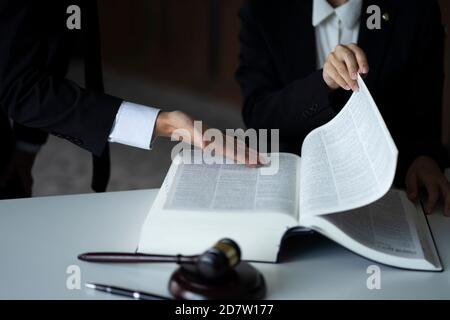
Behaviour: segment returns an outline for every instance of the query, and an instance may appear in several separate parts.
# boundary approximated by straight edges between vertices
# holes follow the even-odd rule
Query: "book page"
[[[223,164],[210,165],[194,164],[179,164],[175,176],[167,193],[167,198],[163,206],[164,210],[184,210],[208,211],[213,215],[215,211],[234,211],[238,212],[253,211],[253,213],[270,212],[277,212],[295,216],[298,212],[298,188],[300,160],[297,156],[286,154],[280,154],[278,163],[272,163],[279,165],[278,173],[274,175],[263,175],[260,169],[252,169],[243,165]]]
[[[423,258],[424,255],[415,222],[414,215],[418,214],[415,206],[406,197],[402,197],[400,191],[393,190],[378,201],[368,206],[347,212],[329,215],[324,218],[336,225],[340,230],[356,241],[365,246],[384,253],[398,257],[417,258]]]
[[[298,207],[300,160],[298,156],[287,154],[278,154],[278,161],[272,161],[271,166],[258,169],[248,168],[242,165],[185,165],[175,159],[143,225],[139,243],[138,252],[152,254],[193,255],[203,251],[208,246],[223,238],[230,238],[236,241],[242,249],[243,259],[264,262],[276,262],[280,243],[285,231],[298,225]],[[267,171],[279,173],[272,175],[266,175]]]
[[[319,215],[345,211],[364,206],[377,200],[386,194],[392,185],[396,170],[398,151],[378,109],[362,79],[359,78],[360,91],[353,94],[349,101],[339,114],[329,123],[315,130],[306,138],[302,148],[302,158],[300,192],[300,215]]]
[[[441,271],[442,267],[425,215],[420,204],[411,202],[404,191],[392,189],[379,200],[365,207],[339,213],[319,216],[308,216],[303,220],[304,226],[313,229],[325,236],[359,255],[377,262],[396,267],[407,269],[433,271]]]

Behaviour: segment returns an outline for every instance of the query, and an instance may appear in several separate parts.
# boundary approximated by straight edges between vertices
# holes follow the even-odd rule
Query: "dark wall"
[[[184,87],[239,103],[240,99],[239,89],[233,77],[237,65],[239,48],[238,38],[239,28],[238,11],[242,0],[134,0],[130,1],[116,0],[100,0],[100,9],[103,31],[104,55],[107,62],[125,71],[138,73],[157,81]],[[446,81],[444,116],[444,140],[450,143],[450,82]],[[450,27],[450,1],[440,0],[444,23]],[[450,45],[447,37],[447,56],[446,74],[450,76]]]
[[[444,95],[444,101],[443,124],[443,138],[446,145],[450,146],[450,38],[448,35],[448,31],[450,27],[450,1],[446,0],[440,0],[441,8],[442,10],[443,22],[445,25],[447,30],[446,49],[446,81]]]
[[[190,88],[211,94],[239,103],[239,89],[233,78],[238,59],[238,34],[239,30],[238,11],[242,0],[135,0],[131,1],[107,0],[100,0],[100,9],[103,31],[104,56],[108,63],[120,68],[145,75],[153,79]]]

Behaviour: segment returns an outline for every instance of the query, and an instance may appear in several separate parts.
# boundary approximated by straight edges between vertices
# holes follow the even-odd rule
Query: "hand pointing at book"
[[[206,125],[202,124],[201,128],[196,127],[193,119],[185,113],[178,111],[172,112],[161,112],[157,119],[155,127],[155,136],[162,137],[172,138],[185,141],[203,150],[212,144],[218,144],[220,141],[208,141],[204,139],[204,132],[210,128]],[[269,162],[265,158],[256,151],[250,148],[248,148],[244,142],[231,136],[222,135],[222,141],[223,145],[214,146],[217,151],[226,158],[236,161],[241,164],[245,164],[251,167],[258,167],[266,164]]]

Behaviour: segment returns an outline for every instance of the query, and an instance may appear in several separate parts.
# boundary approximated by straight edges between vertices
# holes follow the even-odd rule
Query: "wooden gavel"
[[[122,253],[111,253],[105,252],[85,253],[78,256],[78,259],[89,262],[104,263],[175,263],[181,266],[194,266],[197,272],[206,279],[219,279],[223,277],[241,262],[241,252],[239,247],[232,239],[222,239],[209,249],[202,254],[193,256],[186,256],[178,255],[174,256],[168,255],[157,255]]]

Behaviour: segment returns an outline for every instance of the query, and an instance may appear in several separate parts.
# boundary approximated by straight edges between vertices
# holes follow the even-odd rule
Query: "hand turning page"
[[[360,92],[354,93],[342,111],[330,122],[314,131],[305,139],[302,150],[302,161],[300,189],[300,213],[306,215],[318,215],[344,211],[364,206],[377,200],[384,196],[392,186],[396,170],[398,151],[390,134],[363,80],[359,77]]]

